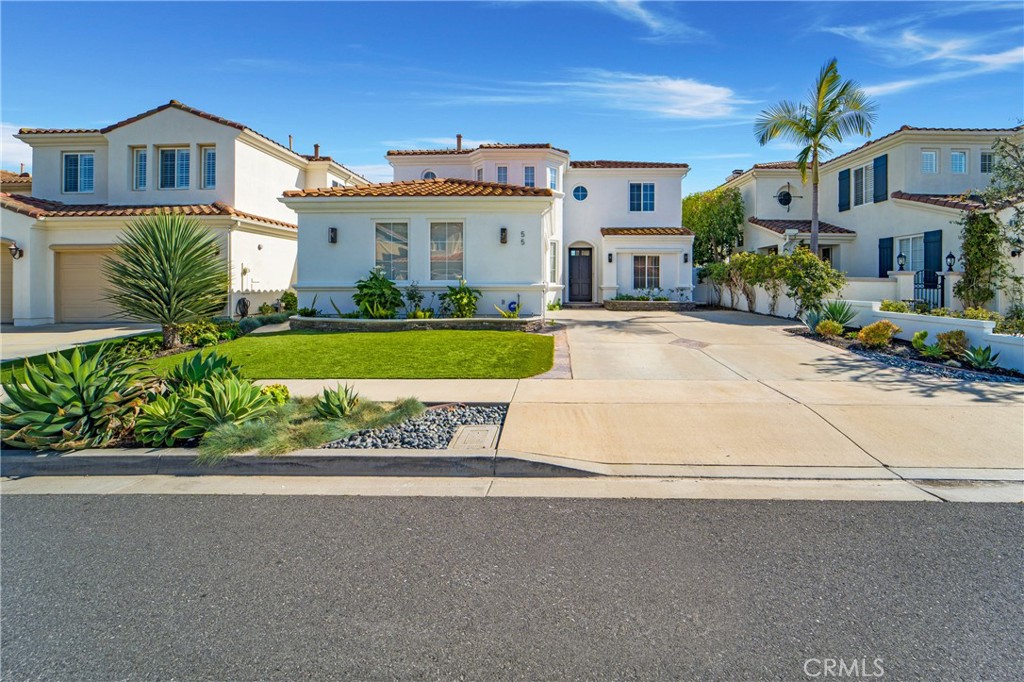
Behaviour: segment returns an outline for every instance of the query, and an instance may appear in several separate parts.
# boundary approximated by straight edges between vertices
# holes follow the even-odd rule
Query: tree
[[[823,67],[807,101],[800,103],[784,100],[761,112],[755,122],[754,133],[762,147],[775,138],[786,139],[802,146],[796,158],[802,181],[806,183],[810,172],[812,191],[810,249],[813,254],[818,254],[819,212],[819,168],[822,156],[833,153],[830,143],[843,141],[845,137],[856,134],[869,137],[877,108],[855,81],[841,79],[835,57]]]
[[[787,288],[786,294],[796,302],[796,318],[801,319],[805,311],[817,311],[821,309],[824,297],[839,293],[845,285],[846,281],[844,273],[834,270],[831,265],[823,261],[804,247],[800,247],[784,259],[783,280]]]
[[[197,219],[179,214],[157,214],[143,216],[127,224],[118,244],[102,265],[109,282],[107,297],[133,319],[161,324],[164,349],[180,346],[179,325],[219,313],[226,306],[229,281],[229,266],[220,256],[216,238]]]
[[[694,262],[702,264],[721,261],[728,257],[742,235],[742,226],[745,220],[745,211],[742,196],[737,188],[722,188],[691,194],[684,198],[682,205],[682,224],[695,233],[693,249]]]

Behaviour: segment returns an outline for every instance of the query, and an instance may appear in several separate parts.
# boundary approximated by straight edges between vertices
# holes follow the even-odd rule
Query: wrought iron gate
[[[934,271],[926,270],[915,271],[914,280],[914,296],[915,302],[924,304],[929,310],[936,307],[945,307],[944,288],[944,276]]]

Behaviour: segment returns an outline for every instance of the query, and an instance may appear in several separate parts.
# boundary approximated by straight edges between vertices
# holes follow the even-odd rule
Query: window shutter
[[[882,155],[873,159],[873,181],[874,185],[873,200],[876,203],[884,201],[888,199],[887,174],[887,155]]]
[[[850,210],[850,170],[846,169],[839,172],[838,179],[839,190],[838,207],[839,212]]]
[[[894,239],[891,237],[879,239],[878,244],[879,263],[878,266],[879,278],[888,278],[888,272],[893,269],[893,259]]]
[[[924,271],[934,273],[942,270],[942,230],[935,230],[924,233]]]

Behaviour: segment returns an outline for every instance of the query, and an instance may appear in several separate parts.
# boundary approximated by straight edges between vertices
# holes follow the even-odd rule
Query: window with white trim
[[[635,255],[633,258],[633,289],[651,289],[660,288],[660,256],[642,255]]]
[[[200,147],[200,156],[202,163],[202,188],[207,189],[215,188],[216,184],[216,149],[212,146]]]
[[[63,193],[92,193],[94,189],[94,153],[70,152],[63,154]]]
[[[484,180],[484,170],[481,166],[475,170],[476,180],[476,181],[481,182]]]
[[[651,212],[655,210],[655,187],[654,183],[629,183],[629,212]]]
[[[190,150],[186,148],[168,148],[160,150],[159,157],[160,162],[159,175],[159,189],[184,189],[189,187],[190,175]]]
[[[557,282],[557,269],[559,248],[559,244],[556,240],[549,242],[549,282]]]
[[[409,277],[408,228],[408,223],[386,222],[378,222],[375,226],[375,236],[376,252],[375,265],[388,279],[396,281],[407,281]]]
[[[132,154],[132,173],[133,181],[132,186],[133,190],[145,190],[147,187],[148,163],[148,150],[145,148],[135,148]]]
[[[993,169],[995,157],[993,152],[981,152],[980,157],[980,173],[991,173]]]
[[[548,185],[550,189],[554,190],[558,190],[558,168],[548,167]]]
[[[421,178],[425,180],[433,180],[437,177],[435,172],[431,170],[426,170],[422,173]]]
[[[524,169],[524,186],[529,187],[535,187],[535,166],[525,166]]]
[[[867,165],[854,169],[854,205],[860,205],[873,202],[874,187],[873,186],[873,164],[867,164]]]
[[[501,184],[508,184],[508,166],[497,166],[496,170],[497,178],[497,182]]]
[[[459,222],[430,223],[430,280],[453,281],[464,277],[464,253],[463,224]]]
[[[967,152],[962,150],[954,150],[951,152],[950,163],[951,163],[950,168],[952,174],[966,174],[967,170]]]
[[[937,159],[938,155],[937,151],[931,150],[923,150],[921,154],[921,174],[934,174],[938,173]]]
[[[907,259],[905,267],[905,271],[915,272],[924,268],[924,240],[923,235],[909,236],[897,239],[897,251],[894,257],[901,253],[905,255]]]

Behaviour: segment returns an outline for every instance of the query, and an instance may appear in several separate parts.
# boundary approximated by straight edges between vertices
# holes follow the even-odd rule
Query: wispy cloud
[[[0,126],[0,164],[4,169],[14,171],[20,170],[20,164],[24,163],[27,171],[31,169],[32,159],[32,150],[30,146],[13,137],[18,131],[20,126],[11,123],[3,122]]]
[[[388,164],[369,164],[367,165],[346,165],[349,169],[365,178],[371,182],[390,182],[393,178],[393,168]]]
[[[608,11],[628,21],[640,24],[648,30],[649,35],[645,36],[646,40],[662,42],[669,42],[674,40],[691,39],[703,37],[705,33],[669,15],[661,10],[674,6],[670,3],[643,3],[638,0],[601,0],[592,6]]]

